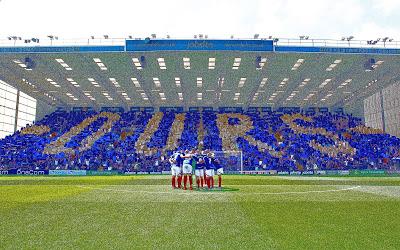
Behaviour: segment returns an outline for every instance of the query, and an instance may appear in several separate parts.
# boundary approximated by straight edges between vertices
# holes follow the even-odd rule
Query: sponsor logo
[[[157,175],[162,174],[162,172],[150,172],[151,175]]]
[[[0,175],[8,175],[9,173],[10,172],[6,170],[2,170],[1,172],[0,170]]]
[[[350,173],[350,171],[348,170],[339,170],[338,173],[340,175],[349,175]]]
[[[300,171],[292,171],[288,174],[293,175],[300,175],[303,173]]]
[[[69,175],[80,175],[78,176],[86,175],[86,170],[49,170],[49,175],[58,175],[62,176]]]
[[[213,44],[206,41],[201,41],[203,42],[194,41],[196,42],[189,42],[187,46],[188,49],[200,48],[202,49],[206,48],[209,49],[213,48]]]
[[[136,175],[136,172],[124,172],[124,175]]]
[[[18,169],[16,173],[18,175],[44,175],[46,174],[45,171],[33,170],[22,170]]]
[[[287,171],[278,171],[277,174],[280,175],[289,175],[289,172]]]
[[[0,175],[47,175],[48,173],[48,171],[46,170],[26,170],[16,169],[13,169],[9,170],[4,170],[0,171]]]
[[[313,175],[314,173],[314,171],[304,171],[303,170],[302,175]]]

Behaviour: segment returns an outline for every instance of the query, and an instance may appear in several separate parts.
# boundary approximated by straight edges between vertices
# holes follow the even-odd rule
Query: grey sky
[[[159,37],[165,37],[167,33],[172,37],[191,37],[195,34],[208,34],[210,38],[227,38],[231,35],[242,38],[252,37],[254,33],[258,33],[262,36],[289,37],[294,39],[300,35],[308,35],[313,38],[339,38],[343,36],[353,35],[358,39],[371,39],[387,36],[400,40],[400,0],[305,0],[301,1],[295,0],[192,0],[144,0],[140,1],[102,0],[0,0],[0,36],[3,40],[6,36],[15,35],[27,38],[32,37],[43,37],[50,34],[57,35],[62,38],[85,38],[91,35],[99,36],[107,34],[113,37],[126,37],[130,35],[137,37],[146,37],[155,32]]]

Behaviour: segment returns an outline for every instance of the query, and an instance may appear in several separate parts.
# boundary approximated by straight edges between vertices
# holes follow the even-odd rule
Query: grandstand
[[[397,80],[400,48],[376,48],[366,42],[315,41],[307,43],[281,39],[264,39],[222,40],[200,39],[184,40],[147,38],[143,39],[104,40],[108,45],[99,45],[92,41],[79,45],[54,44],[47,46],[28,46],[20,44],[0,47],[0,69],[2,101],[2,139],[0,143],[0,159],[2,174],[33,170],[47,173],[52,170],[116,171],[120,173],[169,172],[168,156],[175,150],[198,148],[224,152],[241,151],[240,166],[232,164],[231,172],[261,171],[265,173],[290,172],[313,172],[331,170],[379,170],[396,171],[400,152],[399,125],[399,97],[393,94],[399,87]]]
[[[371,43],[352,39],[333,40],[266,38],[220,40],[201,36],[194,39],[164,39],[152,38],[62,40],[49,38],[30,43],[11,37],[0,45],[0,249],[11,249],[267,249],[398,249],[400,181],[399,86],[398,76],[400,49],[396,41]],[[192,189],[192,177],[183,151],[193,149],[201,151],[190,155],[196,178]]]

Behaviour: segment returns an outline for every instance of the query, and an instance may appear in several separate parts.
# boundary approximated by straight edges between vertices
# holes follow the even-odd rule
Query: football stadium
[[[43,38],[5,37],[0,44],[0,249],[288,249],[400,249],[400,213],[400,43],[389,36],[371,40],[358,40],[353,35],[335,39],[318,39],[307,36],[285,38],[255,34],[249,38],[212,38],[205,34],[197,34],[189,38],[176,38],[152,34],[142,37],[113,38],[109,36],[67,39],[52,35]]]

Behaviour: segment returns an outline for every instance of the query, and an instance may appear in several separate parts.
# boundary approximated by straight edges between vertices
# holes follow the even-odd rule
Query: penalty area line
[[[156,191],[134,190],[115,189],[105,188],[99,188],[90,186],[78,185],[78,187],[86,189],[108,191],[126,193],[134,193],[157,194],[162,194],[185,195],[190,195],[199,194],[197,195],[211,194],[213,195],[225,193],[226,192],[202,192],[192,191],[188,190],[184,192],[176,192],[172,190],[170,191]],[[351,187],[339,189],[321,190],[299,191],[277,192],[252,192],[244,193],[236,192],[233,194],[240,195],[275,195],[298,194],[322,193],[338,192],[355,190],[356,189],[361,188],[361,186],[353,186]]]

